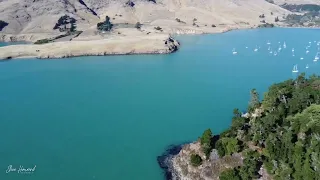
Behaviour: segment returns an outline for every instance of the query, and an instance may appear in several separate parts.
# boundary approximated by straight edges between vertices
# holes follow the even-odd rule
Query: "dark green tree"
[[[213,149],[212,142],[212,133],[210,129],[206,129],[208,130],[205,130],[203,134],[200,138],[200,141],[202,149],[205,154],[207,158],[209,158],[211,150]]]
[[[220,174],[219,179],[222,180],[240,180],[240,175],[239,177],[238,173],[236,169],[228,169],[224,171]]]

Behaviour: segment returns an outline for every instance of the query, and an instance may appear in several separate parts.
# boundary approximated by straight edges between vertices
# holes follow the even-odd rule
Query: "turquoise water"
[[[229,126],[233,108],[245,109],[248,102],[250,89],[255,88],[260,92],[264,92],[270,84],[297,76],[292,71],[293,65],[298,64],[300,72],[305,71],[304,65],[310,64],[306,74],[319,73],[320,65],[312,61],[317,49],[314,40],[320,40],[319,30],[305,29],[262,29],[254,30],[233,31],[225,34],[194,36],[180,36],[181,48],[177,53],[166,55],[146,55],[95,57],[83,57],[61,60],[13,60],[0,63],[0,179],[18,180],[22,179],[43,180],[65,180],[69,179],[86,180],[92,179],[103,180],[160,180],[164,178],[155,158],[162,153],[168,145],[195,140],[207,128],[211,128],[214,133],[218,133]],[[15,172],[6,173],[7,165],[30,167],[37,166],[34,174],[19,174]],[[278,41],[286,41],[287,48],[277,56],[270,55],[266,48],[268,39],[274,48],[278,48]],[[305,48],[311,40],[310,54],[306,55]],[[233,47],[238,51],[238,55],[231,55]],[[262,47],[258,52],[252,52],[255,46]],[[291,51],[294,46],[296,56],[292,58]],[[305,60],[299,60],[302,55]]]
[[[27,44],[27,42],[9,42],[11,43],[5,42],[0,42],[0,47],[9,45],[22,44]]]

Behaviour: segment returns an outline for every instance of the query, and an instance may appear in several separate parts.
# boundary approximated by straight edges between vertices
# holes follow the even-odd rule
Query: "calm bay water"
[[[316,41],[320,40],[319,30],[311,29],[262,29],[254,30],[233,31],[224,34],[178,37],[182,45],[177,53],[166,55],[146,55],[95,57],[82,57],[59,60],[17,60],[0,62],[0,179],[18,180],[22,179],[43,180],[65,180],[69,179],[86,180],[92,179],[101,180],[159,180],[163,179],[162,172],[157,163],[156,157],[162,154],[167,146],[197,139],[206,128],[211,128],[214,133],[219,133],[230,125],[233,108],[245,109],[248,102],[250,89],[255,88],[262,94],[270,84],[297,76],[291,72],[294,65],[298,64],[299,72],[319,73],[320,65],[312,61],[317,51]],[[15,172],[5,173],[9,165],[18,168],[20,164],[26,168],[37,166],[34,174],[19,174]],[[274,50],[278,49],[278,41],[286,41],[287,48],[276,56],[269,54],[267,40],[271,42]],[[310,54],[304,51],[311,40]],[[233,47],[238,51],[238,55],[231,55]],[[295,47],[295,57],[292,57],[291,48]],[[252,51],[256,46],[262,48],[257,52]],[[309,63],[309,70],[304,68]]]

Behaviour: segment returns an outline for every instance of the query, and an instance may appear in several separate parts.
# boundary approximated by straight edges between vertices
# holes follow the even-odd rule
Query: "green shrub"
[[[156,30],[162,31],[162,28],[158,26],[153,28]]]
[[[139,22],[138,21],[135,25],[135,28],[140,29],[141,29],[142,24]]]
[[[190,159],[191,165],[196,167],[201,165],[202,163],[202,158],[197,154],[192,154]]]

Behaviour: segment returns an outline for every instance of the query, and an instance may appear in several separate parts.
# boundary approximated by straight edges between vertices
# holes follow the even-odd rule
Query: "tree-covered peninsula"
[[[319,179],[320,175],[320,77],[313,75],[306,79],[305,74],[301,74],[297,78],[274,84],[270,86],[268,91],[264,95],[263,100],[259,102],[259,95],[254,88],[251,92],[251,97],[247,113],[240,113],[239,109],[234,109],[233,114],[232,123],[230,127],[219,135],[214,136],[210,129],[206,130],[197,142],[185,145],[179,153],[172,160],[173,168],[173,172],[179,179],[209,179],[232,180],[245,180],[262,178],[269,179],[283,180],[287,179],[306,180]]]

